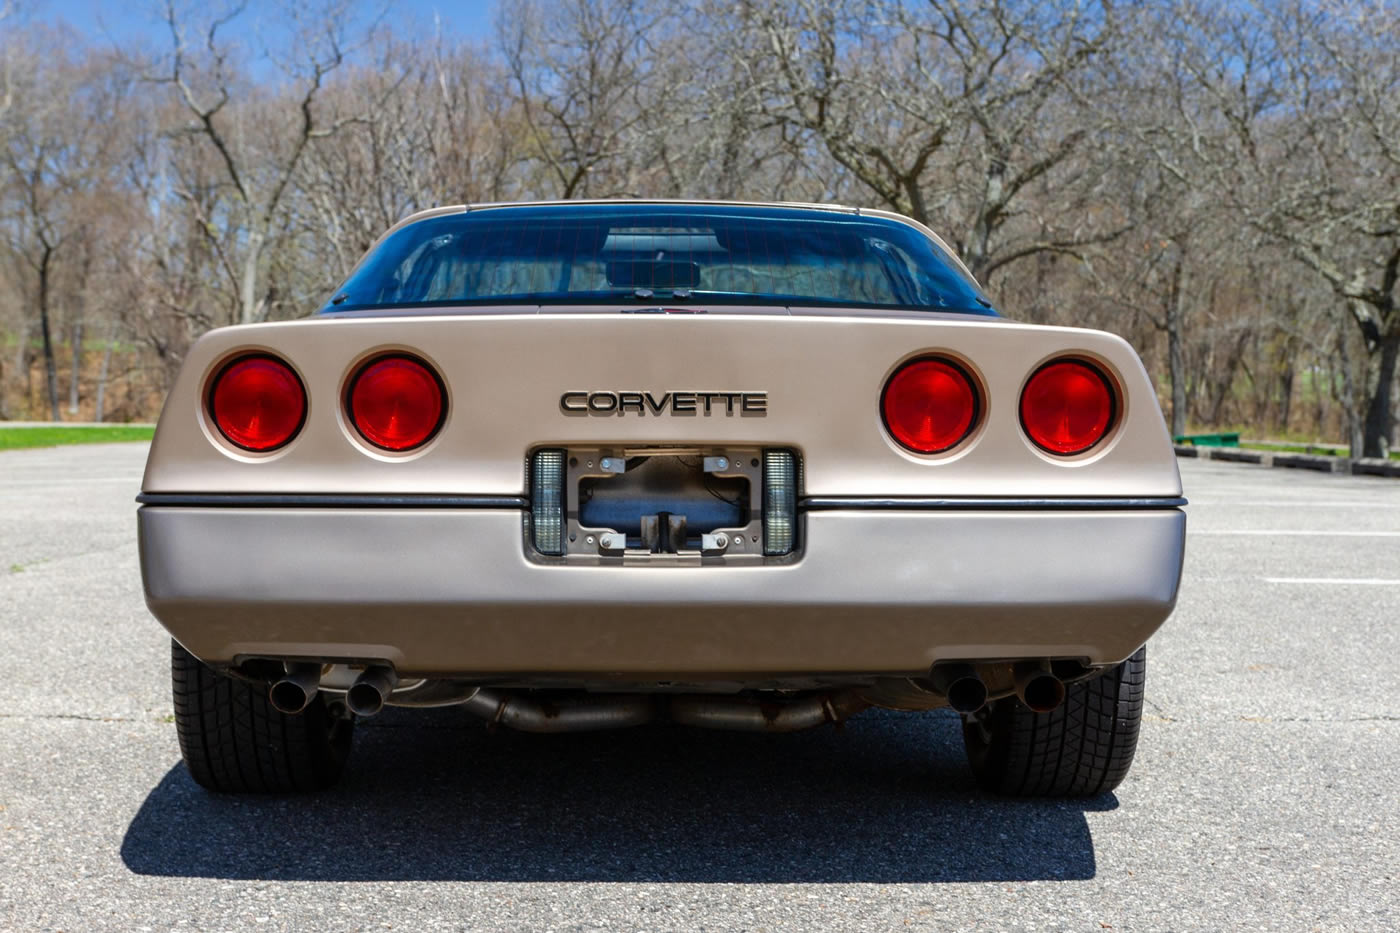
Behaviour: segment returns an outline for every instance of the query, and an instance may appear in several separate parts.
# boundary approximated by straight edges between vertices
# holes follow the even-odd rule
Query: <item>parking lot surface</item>
[[[868,713],[840,728],[770,738],[659,727],[591,735],[543,737],[489,730],[455,710],[392,711],[360,725],[346,780],[331,792],[305,798],[219,798],[194,786],[179,761],[169,690],[169,642],[143,605],[135,543],[135,502],[146,447],[133,444],[0,452],[0,930],[882,929],[1091,930],[1396,930],[1400,919],[1400,481],[1182,460],[1190,516],[1187,564],[1177,612],[1149,645],[1148,710],[1135,770],[1115,794],[1083,802],[1010,802],[980,795],[966,770],[955,716]]]

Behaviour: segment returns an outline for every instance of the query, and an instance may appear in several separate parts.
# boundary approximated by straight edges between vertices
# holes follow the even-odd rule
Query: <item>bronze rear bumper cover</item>
[[[137,512],[146,603],[177,641],[205,662],[222,666],[251,656],[388,661],[404,676],[560,675],[569,674],[687,676],[922,672],[937,660],[1074,656],[1096,664],[1118,662],[1133,652],[1166,620],[1175,602],[1184,552],[1185,514],[1176,508],[1067,511],[820,510],[807,513],[801,559],[762,566],[560,566],[532,561],[523,549],[521,509],[400,508],[396,509],[172,507],[146,505]]]

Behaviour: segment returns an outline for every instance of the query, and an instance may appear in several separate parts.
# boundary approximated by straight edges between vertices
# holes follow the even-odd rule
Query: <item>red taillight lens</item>
[[[306,414],[306,395],[300,380],[287,364],[271,356],[249,356],[231,362],[215,378],[209,398],[209,407],[213,422],[228,441],[243,449],[260,452],[270,451],[286,444],[298,433]]]
[[[1108,379],[1099,369],[1088,363],[1077,360],[1058,360],[1045,365],[1033,374],[1023,391],[1020,403],[1021,421],[1028,436],[1040,448],[1057,455],[1072,455],[1086,451],[1098,443],[1111,427],[1115,414],[1114,392]]]
[[[419,360],[404,356],[392,356],[374,360],[359,371],[348,392],[348,413],[351,421],[362,436],[374,446],[391,451],[406,451],[422,445],[433,437],[442,423],[445,409],[445,391],[433,370]]]
[[[881,407],[886,427],[898,443],[910,450],[925,454],[939,453],[955,446],[969,434],[975,422],[979,407],[978,395],[971,378],[960,366],[948,360],[937,358],[925,358],[910,362],[898,370],[887,383],[882,396]]]

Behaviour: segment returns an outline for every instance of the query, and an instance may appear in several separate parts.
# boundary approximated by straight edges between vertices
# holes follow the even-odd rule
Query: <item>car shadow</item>
[[[920,882],[1092,879],[1095,873],[1094,846],[1083,811],[1114,809],[1112,794],[1086,801],[1009,801],[977,792],[963,757],[957,719],[950,714],[910,715],[870,712],[843,726],[774,737],[661,726],[583,735],[539,736],[488,729],[451,708],[419,711],[392,710],[357,728],[355,751],[343,781],[327,793],[294,797],[224,796],[199,789],[178,761],[150,793],[127,830],[120,852],[126,865],[137,874],[238,879],[701,882]]]

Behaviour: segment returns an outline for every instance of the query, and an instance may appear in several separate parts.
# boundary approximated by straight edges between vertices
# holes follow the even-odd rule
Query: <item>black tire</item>
[[[291,716],[273,708],[264,688],[217,673],[172,641],[172,673],[175,719],[182,756],[194,781],[215,792],[280,794],[325,789],[338,779],[349,753],[353,723],[348,717],[332,715],[319,692],[303,712]]]
[[[1133,760],[1140,730],[1144,696],[1146,656],[1145,646],[1121,664],[1093,678],[1067,685],[1065,703],[1049,713],[1034,713],[1013,696],[994,701],[975,714],[964,717],[964,739],[969,760],[980,787],[997,794],[1020,797],[1088,797],[1110,792],[1126,777]]]

